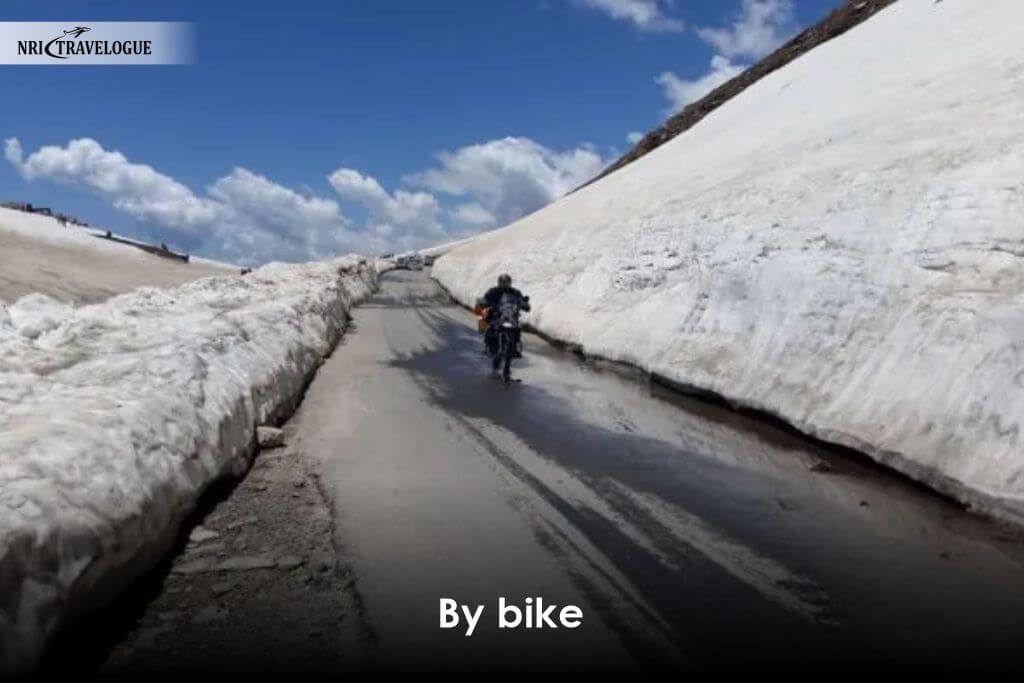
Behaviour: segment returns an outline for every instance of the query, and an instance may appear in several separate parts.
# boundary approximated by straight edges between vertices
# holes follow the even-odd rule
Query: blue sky
[[[128,2],[96,0],[89,2],[18,3],[4,7],[6,21],[174,20],[195,22],[198,62],[185,66],[1,66],[7,96],[0,117],[6,160],[0,166],[0,198],[33,201],[131,235],[158,239],[207,256],[245,263],[315,258],[346,251],[379,251],[422,246],[496,227],[538,208],[585,180],[628,148],[627,135],[656,127],[666,115],[743,68],[839,4],[839,0],[343,0],[332,2]]]

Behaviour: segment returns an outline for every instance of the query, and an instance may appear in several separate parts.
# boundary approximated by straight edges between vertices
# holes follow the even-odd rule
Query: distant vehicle
[[[424,262],[422,257],[418,255],[413,255],[408,258],[407,263],[407,268],[411,270],[422,270],[424,266]]]
[[[395,259],[395,264],[397,268],[408,268],[408,257],[400,256]]]
[[[385,254],[384,254],[379,258],[384,259],[389,259],[393,258],[394,255],[391,253],[387,253]]]
[[[437,257],[433,255],[428,255],[424,257],[424,265],[429,267],[433,265]]]

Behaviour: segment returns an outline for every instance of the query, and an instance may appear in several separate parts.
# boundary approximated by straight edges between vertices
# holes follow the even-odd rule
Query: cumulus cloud
[[[15,137],[5,141],[5,156],[27,180],[46,179],[88,187],[120,210],[139,219],[151,220],[168,228],[182,240],[216,253],[220,257],[248,263],[270,260],[306,260],[365,248],[373,242],[348,229],[349,224],[336,203],[330,200],[303,196],[262,176],[240,167],[214,182],[201,197],[183,184],[147,165],[130,161],[121,152],[105,150],[96,140],[88,138],[72,140],[65,147],[45,146],[24,159],[20,143]]]
[[[666,71],[655,79],[669,103],[666,113],[674,113],[744,71],[749,65],[746,61],[759,59],[771,52],[792,35],[795,27],[794,7],[792,0],[742,0],[740,9],[728,27],[702,27],[697,29],[698,36],[715,49],[708,72],[692,80],[685,79],[670,71]]]
[[[209,187],[209,194],[223,205],[231,207],[235,212],[260,217],[270,222],[284,226],[295,223],[289,227],[292,231],[304,230],[306,226],[326,226],[347,225],[348,221],[342,214],[338,205],[333,201],[312,196],[307,197],[244,168],[236,167],[231,173],[217,180]]]
[[[216,227],[224,248],[230,252],[250,251],[261,260],[287,258],[291,260],[310,260],[340,253],[366,250],[374,242],[365,235],[350,229],[351,223],[334,200],[304,195],[244,168],[236,167],[231,173],[215,181],[208,189],[209,196],[216,202],[220,212],[220,221]]]
[[[794,9],[792,0],[743,0],[740,11],[729,27],[702,27],[697,30],[698,36],[713,47],[719,55],[729,58],[740,58],[759,59],[772,51],[792,35],[794,28]]]
[[[442,153],[438,156],[439,166],[408,177],[409,182],[436,192],[470,199],[475,207],[461,217],[483,219],[483,211],[493,217],[493,226],[503,225],[540,208],[595,176],[607,164],[589,144],[562,152],[554,151],[527,138],[507,137]]]
[[[672,4],[658,0],[581,0],[583,4],[593,9],[601,11],[615,19],[629,21],[638,29],[649,32],[675,32],[682,31],[685,26],[682,21],[669,16],[662,7]]]
[[[626,137],[627,141],[631,144],[634,145],[641,141],[644,136],[642,132],[634,131],[628,133]]]
[[[87,187],[125,213],[169,228],[168,243],[187,244],[189,249],[244,264],[278,260],[311,260],[349,252],[369,253],[426,246],[503,225],[539,208],[596,175],[606,163],[589,145],[558,153],[525,138],[504,138],[440,154],[437,166],[405,178],[414,189],[386,190],[376,179],[351,168],[339,168],[325,178],[338,197],[323,198],[307,188],[300,192],[239,166],[198,192],[145,164],[133,162],[117,151],[107,150],[90,137],[70,141],[65,147],[45,146],[25,158],[19,140],[5,139],[4,156],[27,180],[46,179]],[[365,210],[367,220],[357,222],[346,216],[339,201],[356,203]],[[433,192],[459,199],[452,209],[442,205]]]
[[[23,151],[19,140],[13,137],[5,139],[5,157],[11,164],[20,169],[23,157]]]
[[[343,198],[360,203],[369,213],[367,229],[377,235],[403,247],[412,247],[433,239],[445,239],[447,235],[439,219],[441,209],[435,197],[429,193],[398,190],[389,194],[375,179],[348,168],[339,168],[328,176],[329,183]]]
[[[664,95],[670,104],[667,113],[673,113],[680,110],[688,104],[699,99],[717,87],[744,71],[746,67],[734,64],[728,59],[720,55],[716,55],[712,58],[709,71],[698,78],[691,80],[682,79],[673,72],[664,72],[654,80],[662,86]]]
[[[402,248],[409,248],[467,235],[506,224],[540,208],[596,175],[607,163],[588,145],[562,152],[554,151],[526,138],[507,137],[438,154],[438,166],[404,177],[408,185],[430,191],[388,191],[375,179],[348,168],[339,168],[328,177],[329,183],[344,199],[361,204],[369,214],[367,230]],[[450,209],[442,207],[435,194],[464,199]]]
[[[216,215],[216,209],[206,201],[195,196],[187,187],[147,165],[132,163],[121,152],[104,150],[96,140],[85,138],[70,141],[66,147],[45,146],[24,159],[20,143],[16,138],[9,138],[5,145],[5,156],[27,180],[46,178],[64,182],[84,184],[109,198],[115,207],[138,218],[151,219],[181,229],[191,229],[210,222]]]

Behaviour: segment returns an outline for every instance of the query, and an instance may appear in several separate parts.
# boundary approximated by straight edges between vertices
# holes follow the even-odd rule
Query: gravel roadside
[[[43,672],[113,678],[191,675],[258,676],[318,676],[366,670],[370,635],[364,627],[353,578],[338,561],[329,506],[303,453],[288,446],[262,450],[245,478],[212,492],[184,529],[176,552],[107,610],[91,616],[62,636],[45,659]],[[287,425],[283,437],[290,442]]]

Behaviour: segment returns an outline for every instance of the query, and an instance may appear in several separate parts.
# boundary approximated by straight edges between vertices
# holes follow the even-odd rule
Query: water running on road
[[[1020,540],[903,481],[815,447],[791,435],[707,404],[658,393],[645,384],[551,349],[537,339],[527,339],[525,358],[513,369],[524,382],[509,386],[491,380],[472,318],[421,274],[396,272],[384,277],[381,291],[355,314],[356,329],[320,371],[292,424],[304,450],[314,457],[333,502],[338,546],[354,575],[380,668],[599,670],[715,665],[935,663],[969,666],[976,657],[995,665],[1024,660],[1015,636],[1024,626],[1024,568]],[[579,629],[550,631],[498,630],[494,622],[500,596],[522,605],[528,595],[583,608],[585,624]],[[486,606],[475,634],[439,628],[439,599]]]

